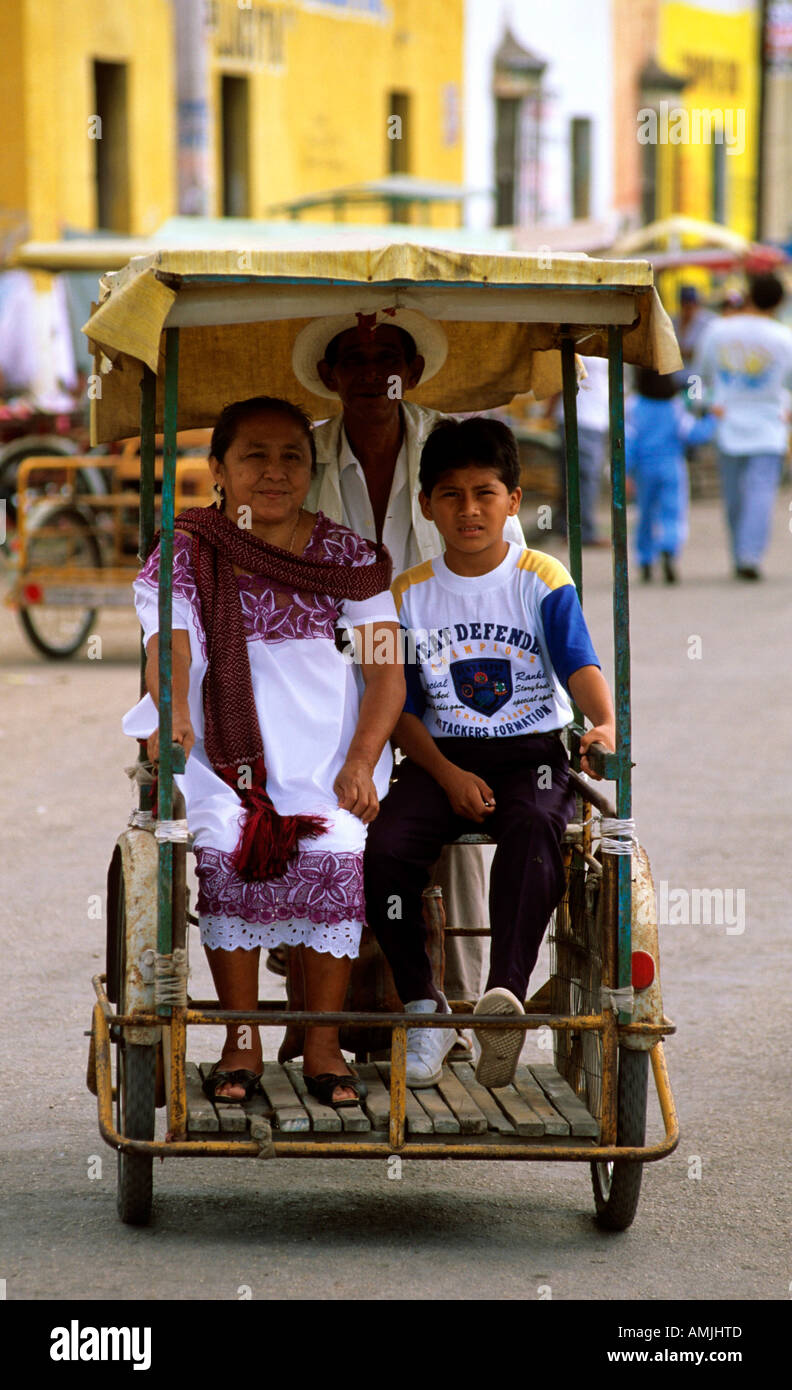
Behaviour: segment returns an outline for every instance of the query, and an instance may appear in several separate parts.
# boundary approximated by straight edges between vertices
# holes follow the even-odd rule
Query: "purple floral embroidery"
[[[206,660],[207,654],[206,640],[201,617],[200,604],[193,570],[190,539],[185,533],[176,531],[174,535],[173,588],[174,597],[179,597],[189,604],[195,629],[200,645],[202,655]],[[158,589],[160,549],[158,545],[152,552],[138,575],[138,582],[143,582],[156,591]]]
[[[346,921],[363,921],[365,917],[363,885],[363,852],[340,853],[301,851],[281,879],[262,882],[248,882],[241,879],[232,865],[232,856],[224,852],[206,848],[196,850],[196,869],[199,880],[198,911],[202,915],[239,917],[248,922],[268,923],[293,918],[306,919],[319,924],[333,925]]]
[[[326,595],[297,593],[274,586],[262,576],[239,575],[240,596],[247,641],[260,640],[272,642],[311,638],[332,638],[340,610],[338,602]],[[320,512],[305,553],[322,561],[345,565],[373,563],[376,557],[368,543],[347,528],[331,521],[324,513]]]
[[[332,638],[339,611],[335,601],[328,596],[296,593],[274,587],[264,576],[240,575],[240,596],[246,640],[276,642],[295,639]]]
[[[332,638],[340,610],[338,602],[326,595],[297,593],[274,586],[262,575],[238,575],[244,629],[247,641],[279,642],[297,639]],[[377,558],[369,544],[347,528],[332,521],[320,511],[305,553],[313,558],[342,565],[369,565]],[[190,538],[177,530],[174,537],[173,593],[189,603],[203,658],[208,656],[192,562]],[[159,572],[159,547],[156,547],[141,570],[138,579],[156,590]]]

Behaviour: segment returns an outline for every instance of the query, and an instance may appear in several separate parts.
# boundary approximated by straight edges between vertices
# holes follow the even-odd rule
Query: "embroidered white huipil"
[[[226,949],[305,944],[337,956],[356,956],[365,915],[361,861],[366,831],[359,818],[338,807],[332,784],[341,768],[357,724],[360,697],[354,669],[335,648],[334,627],[396,621],[395,604],[387,591],[362,603],[294,592],[257,575],[237,575],[256,707],[264,746],[268,792],[278,813],[320,814],[328,823],[328,831],[314,840],[304,840],[284,877],[263,882],[243,882],[230,861],[239,836],[240,797],[211,768],[203,742],[202,683],[207,670],[206,644],[188,536],[177,531],[174,541],[173,626],[189,633],[191,660],[188,703],[196,741],[183,775],[174,779],[184,793],[189,828],[193,832],[200,889],[198,907],[202,945]],[[307,558],[344,565],[371,564],[376,557],[357,535],[320,513],[304,553]],[[134,583],[135,601],[145,642],[159,630],[157,588],[159,552],[156,548]],[[124,732],[136,738],[147,737],[157,725],[157,710],[148,694],[123,719]],[[379,797],[387,793],[392,760],[387,744],[373,774]]]

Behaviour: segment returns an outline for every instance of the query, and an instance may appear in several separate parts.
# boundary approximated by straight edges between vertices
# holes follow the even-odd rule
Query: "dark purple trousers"
[[[466,833],[485,832],[497,842],[490,880],[491,954],[487,988],[505,986],[522,1001],[551,914],[563,895],[566,883],[560,842],[576,805],[568,781],[568,759],[559,734],[528,734],[500,739],[448,738],[436,740],[448,760],[483,778],[495,793],[496,809],[483,825],[455,814],[444,791],[426,771],[406,760],[399,765],[396,779],[368,831],[364,862],[367,919],[391,967],[402,1003],[439,997],[427,954],[421,895],[429,880],[429,872],[444,845]]]

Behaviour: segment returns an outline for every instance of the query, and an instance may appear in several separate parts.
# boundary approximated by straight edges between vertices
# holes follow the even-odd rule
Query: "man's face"
[[[338,394],[344,407],[377,408],[382,402],[396,406],[403,393],[418,384],[424,367],[424,359],[419,355],[407,364],[404,343],[400,332],[395,326],[381,325],[370,334],[353,328],[341,334],[337,342],[337,356],[332,366],[323,359],[316,366],[324,386]]]

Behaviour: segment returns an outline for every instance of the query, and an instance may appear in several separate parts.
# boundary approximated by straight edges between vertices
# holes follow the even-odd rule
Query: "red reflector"
[[[23,590],[23,595],[25,602],[34,604],[42,602],[43,598],[43,591],[38,584],[27,584]]]
[[[651,954],[644,951],[634,951],[632,955],[632,985],[634,989],[643,989],[647,987],[653,982],[655,975],[655,964]]]

